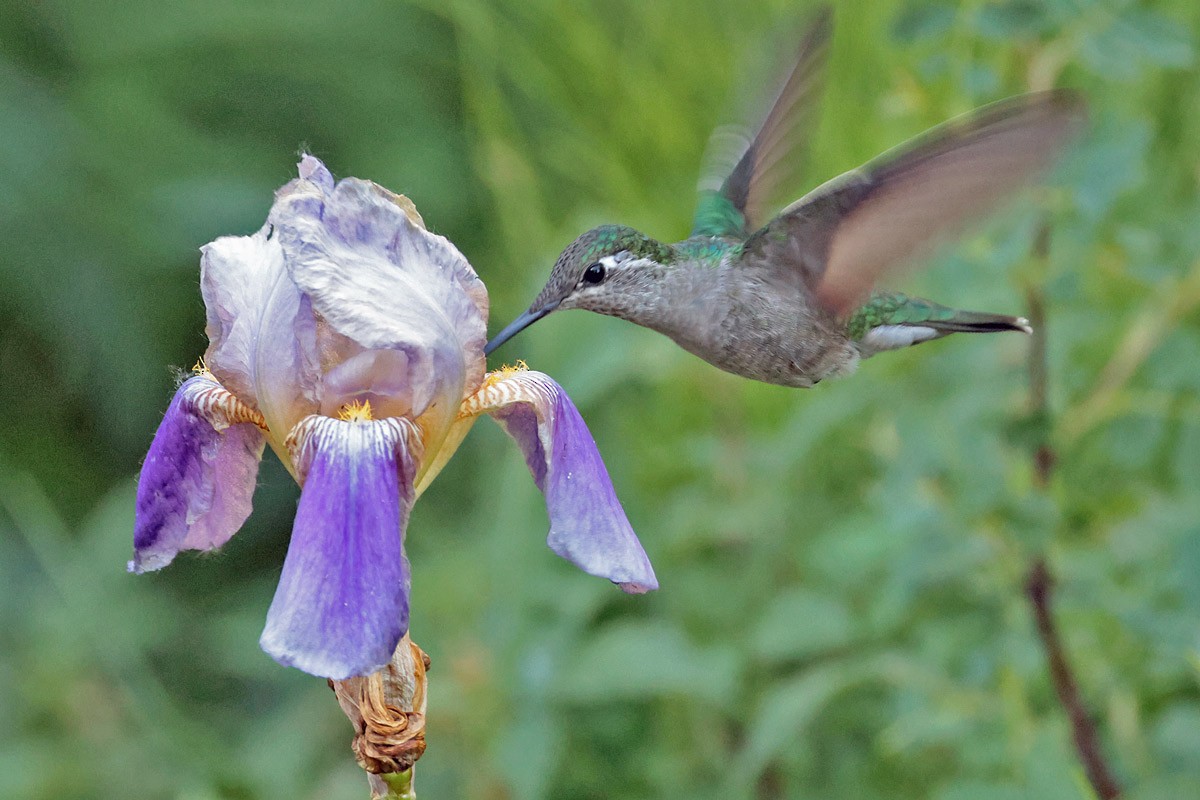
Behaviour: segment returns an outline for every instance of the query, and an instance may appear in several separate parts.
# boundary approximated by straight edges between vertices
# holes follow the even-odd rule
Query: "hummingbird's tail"
[[[983,312],[957,310],[924,299],[910,297],[897,293],[877,293],[851,317],[848,323],[848,332],[864,358],[886,350],[898,349],[955,333],[987,333],[1009,331],[1033,333],[1026,318]]]

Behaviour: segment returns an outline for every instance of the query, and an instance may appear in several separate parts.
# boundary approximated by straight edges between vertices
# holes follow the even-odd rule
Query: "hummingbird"
[[[1070,91],[1056,90],[1020,95],[988,105],[935,128],[814,189],[768,220],[764,210],[796,167],[812,117],[831,30],[831,12],[820,10],[801,38],[796,60],[760,127],[722,181],[703,188],[689,239],[667,244],[625,225],[601,225],[580,235],[560,253],[546,283],[529,308],[486,344],[488,355],[520,331],[557,310],[579,308],[620,318],[665,334],[683,348],[722,370],[755,380],[792,387],[811,387],[823,379],[850,374],[865,357],[958,333],[1032,332],[1024,317],[960,310],[896,292],[875,290],[877,281],[920,259],[1044,171],[1086,116],[1082,101]]]

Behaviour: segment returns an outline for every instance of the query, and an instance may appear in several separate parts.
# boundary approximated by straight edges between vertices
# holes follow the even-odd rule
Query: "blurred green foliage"
[[[1048,188],[963,242],[904,287],[955,305],[1020,312],[1028,290],[1045,295],[1049,351],[1049,414],[1030,414],[1023,337],[961,337],[874,359],[852,378],[802,393],[724,376],[655,335],[615,320],[568,313],[540,323],[504,351],[556,376],[582,408],[662,582],[659,593],[632,598],[571,568],[544,548],[545,508],[515,449],[484,421],[412,515],[407,548],[414,567],[413,635],[431,655],[430,748],[417,770],[425,798],[916,798],[990,800],[1089,798],[1021,591],[1030,559],[1045,552],[1059,580],[1057,613],[1079,682],[1117,773],[1135,800],[1200,797],[1200,78],[1195,65],[1200,8],[1193,0],[1063,0],[948,3],[883,1],[840,4],[828,85],[808,171],[813,185],[960,111],[1031,87],[1078,86],[1093,107],[1091,130]],[[135,472],[174,386],[170,366],[188,368],[205,345],[196,248],[217,235],[255,230],[304,146],[341,174],[370,178],[413,197],[431,227],[455,240],[490,286],[497,324],[526,307],[559,249],[587,225],[617,220],[669,239],[687,233],[697,169],[709,130],[751,108],[771,53],[785,53],[805,9],[788,2],[607,1],[583,8],[548,0],[297,3],[17,0],[0,6],[0,555],[0,798],[362,798],[367,790],[347,746],[351,733],[324,682],[274,664],[256,644],[285,551],[297,490],[273,458],[263,467],[253,520],[219,555],[184,557],[159,575],[127,576]],[[1059,459],[1049,491],[1036,488],[1030,452],[1047,435]],[[1031,243],[1042,219],[1051,226],[1047,258],[1034,257]]]

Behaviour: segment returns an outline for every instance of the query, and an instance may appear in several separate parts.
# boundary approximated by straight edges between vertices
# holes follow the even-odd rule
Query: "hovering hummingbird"
[[[1032,331],[1024,318],[955,309],[895,292],[872,292],[877,280],[915,260],[1014,193],[1047,166],[1084,119],[1083,102],[1066,90],[1034,93],[1003,100],[938,127],[815,189],[767,221],[763,209],[795,168],[811,118],[831,29],[831,13],[819,12],[801,39],[798,58],[762,125],[718,188],[702,190],[690,238],[673,244],[660,242],[630,227],[606,224],[583,233],[560,254],[544,287],[530,307],[486,345],[487,355],[532,323],[559,309],[580,308],[621,318],[665,334],[688,351],[726,371],[760,381],[794,387],[810,387],[825,378],[852,373],[862,358],[960,332]]]

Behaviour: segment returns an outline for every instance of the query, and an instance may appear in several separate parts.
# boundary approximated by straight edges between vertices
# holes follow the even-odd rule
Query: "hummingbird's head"
[[[527,311],[522,314],[489,342],[485,349],[487,355],[529,325],[556,310],[572,308],[581,308],[601,313],[620,316],[632,300],[650,290],[656,272],[671,259],[671,248],[629,227],[614,225],[605,225],[590,230],[576,238],[559,256],[544,287]]]

